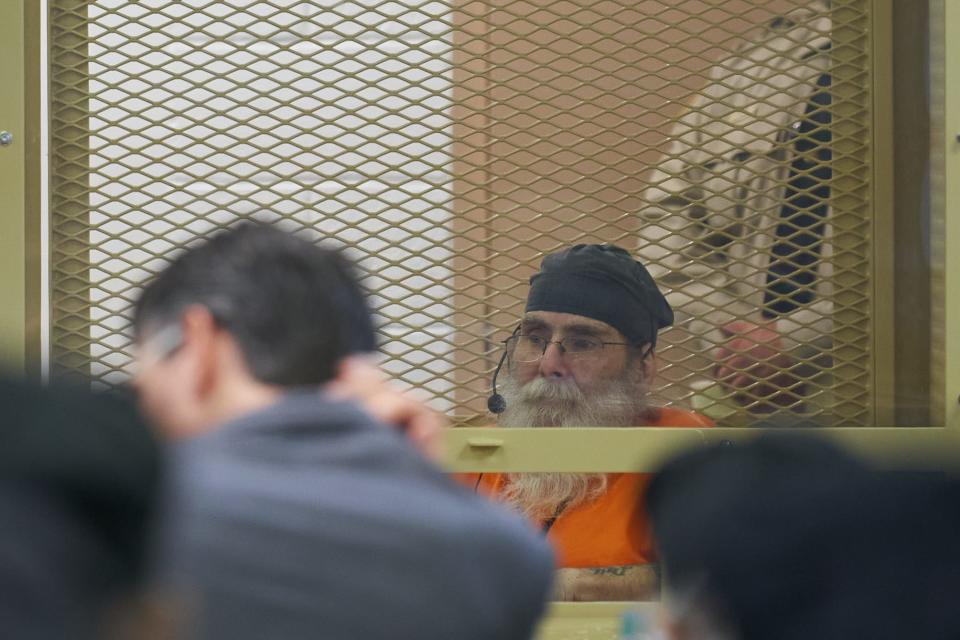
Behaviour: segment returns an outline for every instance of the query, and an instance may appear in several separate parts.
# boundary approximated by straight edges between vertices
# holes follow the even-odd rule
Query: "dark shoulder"
[[[481,497],[467,494],[463,499],[459,521],[447,533],[446,541],[433,548],[444,547],[451,562],[473,568],[474,589],[477,598],[490,597],[484,594],[508,594],[518,604],[523,601],[525,608],[530,610],[531,621],[538,619],[552,582],[555,563],[553,551],[546,539],[525,520],[502,507]],[[456,531],[455,535],[450,536],[451,531]]]

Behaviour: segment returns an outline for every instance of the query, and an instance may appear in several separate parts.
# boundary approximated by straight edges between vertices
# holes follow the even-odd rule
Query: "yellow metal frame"
[[[892,0],[874,0],[871,12],[872,49],[871,53],[873,133],[871,165],[873,169],[871,204],[873,212],[873,265],[871,302],[873,306],[874,341],[872,362],[874,386],[874,424],[893,424],[895,420],[896,391],[894,298],[885,294],[889,289],[889,283],[894,282],[895,259],[894,244],[894,202],[893,77],[877,70],[892,70],[893,14]]]
[[[41,317],[40,192],[40,142],[41,128],[40,81],[40,4],[31,0],[4,2],[0,8],[0,41],[6,44],[4,55],[0,57],[0,80],[4,84],[0,96],[0,128],[13,134],[13,144],[0,148],[0,193],[3,209],[0,219],[0,306],[0,365],[7,371],[35,376],[39,374]]]
[[[24,370],[27,376],[37,380],[41,380],[42,342],[42,263],[44,259],[42,252],[42,159],[41,155],[42,119],[42,85],[44,78],[41,68],[41,3],[30,0],[23,0],[24,66],[24,162],[24,277],[25,281],[24,312],[25,331],[24,342]]]
[[[453,428],[446,436],[445,463],[448,470],[459,473],[482,472],[654,472],[668,459],[682,450],[724,442],[734,444],[754,438],[767,431],[759,428],[718,428],[702,429],[648,427],[624,428],[497,429],[471,428]],[[953,448],[944,446],[945,429],[941,427],[903,428],[848,427],[817,429],[782,429],[777,432],[817,435],[827,438],[882,465],[896,467],[932,466],[942,468],[952,462]]]
[[[0,148],[0,200],[4,204],[0,218],[0,300],[0,360],[5,369],[15,373],[24,372],[27,359],[26,347],[30,330],[28,293],[34,283],[28,280],[31,269],[27,244],[29,219],[31,227],[40,218],[28,207],[27,196],[28,162],[36,157],[31,150],[36,148],[28,124],[28,85],[33,81],[28,70],[27,29],[32,2],[4,2],[0,8],[0,41],[6,43],[7,51],[0,58],[0,82],[4,83],[0,96],[0,129],[14,134],[13,143]],[[39,121],[39,108],[30,115]],[[35,45],[39,38],[32,38]]]
[[[55,338],[52,330],[49,353],[51,378],[89,383],[90,315],[89,303],[91,284],[89,256],[90,247],[89,160],[90,135],[89,104],[90,94],[87,70],[89,45],[87,25],[90,0],[69,0],[54,4],[51,0],[48,4],[48,45],[51,63],[57,46],[72,49],[69,59],[69,71],[59,73],[50,65],[50,93],[63,92],[71,96],[69,106],[58,106],[51,100],[51,133],[56,123],[68,122],[72,131],[82,133],[68,144],[59,145],[52,133],[50,145],[50,263],[62,268],[50,270],[50,326],[65,329],[65,334]]]
[[[945,216],[945,312],[945,340],[944,423],[954,444],[960,439],[960,372],[960,293],[957,281],[960,277],[960,213],[960,117],[960,4],[950,1],[944,3],[944,30],[943,34],[945,99],[943,107],[945,118],[943,131],[939,132],[943,137],[944,161],[943,171],[945,188],[944,200]]]

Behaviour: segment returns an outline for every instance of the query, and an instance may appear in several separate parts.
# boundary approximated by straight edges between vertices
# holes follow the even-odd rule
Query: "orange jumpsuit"
[[[557,554],[557,566],[561,568],[576,568],[648,564],[656,561],[652,541],[652,536],[644,505],[644,493],[651,474],[613,473],[608,475],[607,491],[597,499],[562,511],[550,526],[547,535]],[[672,408],[653,408],[637,422],[646,426],[702,428],[714,426],[710,420],[698,414]],[[474,487],[478,493],[496,498],[502,491],[507,481],[506,474],[495,473],[465,475],[462,480]],[[537,523],[544,529],[546,523]]]

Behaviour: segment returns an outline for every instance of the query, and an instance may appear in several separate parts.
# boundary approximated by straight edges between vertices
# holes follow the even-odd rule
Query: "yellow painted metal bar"
[[[27,302],[26,239],[26,211],[25,190],[28,141],[25,107],[26,62],[25,55],[25,26],[24,3],[10,1],[0,4],[0,40],[4,45],[4,53],[0,57],[0,81],[4,85],[0,95],[0,176],[0,200],[3,204],[0,220],[0,336],[0,361],[5,369],[18,373],[24,372],[25,360]]]
[[[958,469],[958,450],[944,445],[945,430],[941,427],[915,427],[911,428],[881,427],[853,427],[779,430],[771,432],[760,429],[708,429],[703,431],[705,442],[711,444],[726,441],[734,446],[765,433],[786,433],[817,436],[832,441],[843,448],[883,468],[926,469]]]
[[[945,354],[946,366],[944,390],[945,422],[953,438],[960,441],[960,360],[960,173],[960,2],[946,1],[944,7],[945,93],[943,143],[944,152],[945,216],[945,297]]]
[[[895,281],[894,218],[894,153],[893,96],[892,23],[893,13],[892,0],[874,0],[869,16],[872,30],[871,47],[870,82],[872,87],[872,158],[871,203],[873,226],[873,262],[871,299],[873,306],[873,392],[875,411],[873,423],[878,424],[893,424],[896,420],[896,385],[894,297],[887,294]]]
[[[50,200],[51,318],[51,377],[86,381],[89,372],[91,339],[90,334],[90,156],[89,69],[88,46],[89,0],[59,0],[50,4],[49,35],[51,67],[51,96],[60,96],[51,106]]]
[[[24,196],[25,346],[25,373],[36,381],[41,379],[42,345],[42,300],[43,290],[41,280],[43,256],[41,252],[42,215],[42,195],[41,146],[43,110],[41,86],[46,78],[41,69],[41,3],[30,0],[24,0],[22,4],[24,20],[24,150]]]
[[[870,106],[869,68],[867,32],[862,23],[869,20],[859,0],[839,0],[832,3],[832,64],[831,68],[833,177],[831,192],[835,250],[835,294],[833,366],[836,417],[841,424],[874,423],[873,397],[863,399],[864,386],[863,375],[873,376],[875,368],[869,349],[856,347],[861,336],[870,334],[863,329],[870,323],[871,304],[867,297],[871,266],[862,259],[857,247],[869,242],[871,219],[866,205],[869,180],[863,140],[871,134],[863,114]],[[873,384],[866,386],[872,392]]]
[[[947,238],[946,233],[946,182],[944,172],[944,151],[946,139],[944,133],[946,77],[945,38],[946,29],[944,0],[930,0],[928,5],[929,55],[930,76],[928,80],[930,117],[929,204],[931,212],[930,247],[930,284],[931,314],[930,339],[932,344],[937,346],[930,355],[929,369],[930,391],[930,414],[933,421],[947,425],[946,386],[947,361],[949,356],[945,323],[946,305],[950,299],[945,276]]]
[[[446,443],[446,465],[451,471],[473,472],[560,471],[573,472],[600,471],[623,472],[655,469],[668,457],[681,450],[704,445],[702,430],[681,428],[566,428],[544,429],[456,428],[448,432]]]
[[[588,472],[595,471],[618,472],[651,472],[657,470],[665,460],[683,450],[725,441],[735,444],[766,433],[765,429],[726,428],[690,429],[642,428],[562,428],[540,429],[454,428],[446,436],[445,467],[452,472]],[[814,435],[827,438],[852,451],[885,466],[930,467],[943,468],[952,464],[958,450],[944,445],[944,429],[936,427],[908,428],[855,426],[842,428],[798,429],[782,429],[775,432]]]

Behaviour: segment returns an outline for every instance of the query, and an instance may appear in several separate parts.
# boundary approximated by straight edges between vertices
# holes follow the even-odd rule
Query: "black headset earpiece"
[[[505,349],[495,370],[492,379],[492,394],[488,397],[487,404],[488,409],[491,413],[500,414],[504,412],[506,408],[506,401],[502,395],[497,392],[496,387],[496,383],[498,375],[505,360],[507,355],[506,349]]]
[[[495,414],[500,414],[504,412],[506,408],[506,402],[502,395],[498,393],[494,393],[488,397],[487,406],[489,411]]]
[[[504,412],[506,408],[506,401],[504,397],[496,391],[496,384],[498,375],[507,357],[508,353],[506,344],[505,344],[503,353],[495,370],[492,377],[492,394],[488,397],[487,406],[490,412],[498,415]],[[520,329],[519,325],[513,332],[511,337],[516,336]]]

